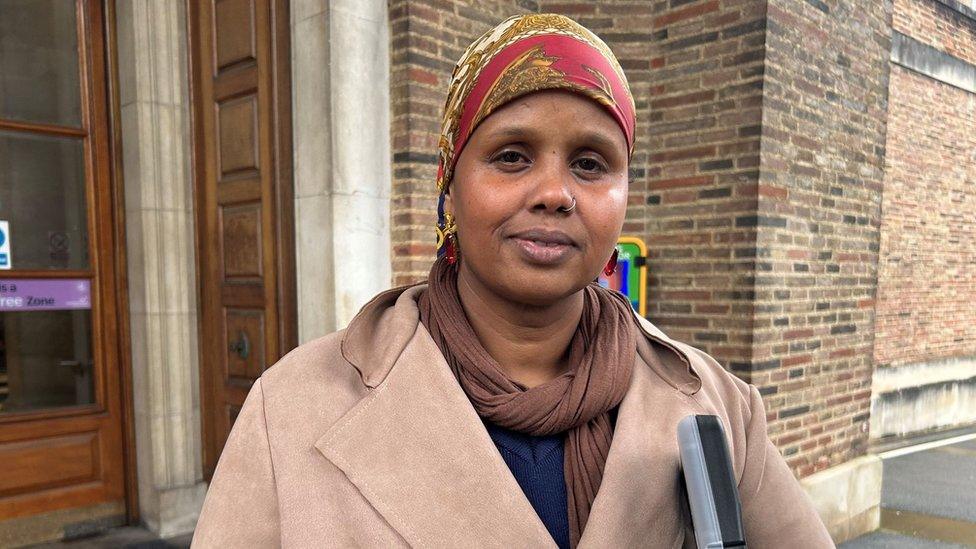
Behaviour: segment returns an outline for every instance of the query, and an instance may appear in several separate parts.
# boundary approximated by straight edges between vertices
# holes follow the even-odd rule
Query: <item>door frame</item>
[[[118,57],[117,20],[114,0],[102,0],[104,17],[105,54],[109,125],[108,130],[110,158],[110,184],[114,203],[115,237],[115,275],[118,287],[125,289],[118,292],[116,316],[119,320],[118,331],[118,350],[120,362],[120,381],[122,388],[122,424],[126,519],[129,524],[138,523],[140,516],[138,489],[137,462],[133,392],[132,353],[130,331],[125,209],[123,159]]]

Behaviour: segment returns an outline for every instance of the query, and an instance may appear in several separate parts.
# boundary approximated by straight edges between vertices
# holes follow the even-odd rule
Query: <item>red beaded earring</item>
[[[445,250],[446,259],[449,264],[454,265],[457,261],[457,256],[453,237],[449,237],[446,245]]]
[[[618,251],[615,247],[614,250],[610,258],[603,271],[604,275],[608,277],[614,274],[617,264],[618,255]]]

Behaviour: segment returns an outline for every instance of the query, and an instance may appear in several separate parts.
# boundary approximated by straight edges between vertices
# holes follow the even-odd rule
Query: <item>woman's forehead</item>
[[[488,116],[474,132],[472,140],[480,136],[496,138],[539,138],[556,134],[571,135],[597,142],[602,145],[627,148],[626,138],[616,121],[599,105],[589,98],[565,90],[544,90],[520,97],[503,106]]]

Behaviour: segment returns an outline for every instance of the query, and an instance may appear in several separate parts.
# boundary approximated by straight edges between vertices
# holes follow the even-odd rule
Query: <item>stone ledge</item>
[[[965,17],[969,18],[974,23],[976,23],[976,10],[971,8],[957,0],[934,0],[934,1],[947,7],[952,10],[957,12]]]
[[[976,367],[976,357],[961,357],[952,359],[885,367],[876,369],[873,378],[870,430],[872,440],[883,440],[894,437],[902,438],[916,434],[944,430],[976,423],[976,376],[971,375]]]
[[[890,60],[896,64],[936,80],[972,93],[976,93],[976,66],[961,59],[948,54],[940,50],[897,31],[893,31],[892,38],[892,47]]]
[[[882,460],[875,455],[866,455],[807,477],[800,481],[812,501],[814,506],[827,528],[834,542],[838,544],[875,530],[879,527],[882,481]]]

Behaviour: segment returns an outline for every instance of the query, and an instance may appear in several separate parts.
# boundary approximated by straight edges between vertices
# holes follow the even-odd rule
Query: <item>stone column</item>
[[[165,538],[193,530],[207,487],[202,480],[194,232],[185,3],[181,0],[116,0],[117,19],[130,312],[133,385],[140,518],[155,533]]]
[[[391,285],[389,200],[391,180],[389,38],[387,4],[381,0],[299,0],[292,3],[292,85],[293,89],[296,259],[299,337],[301,343],[343,327],[372,296]]]

